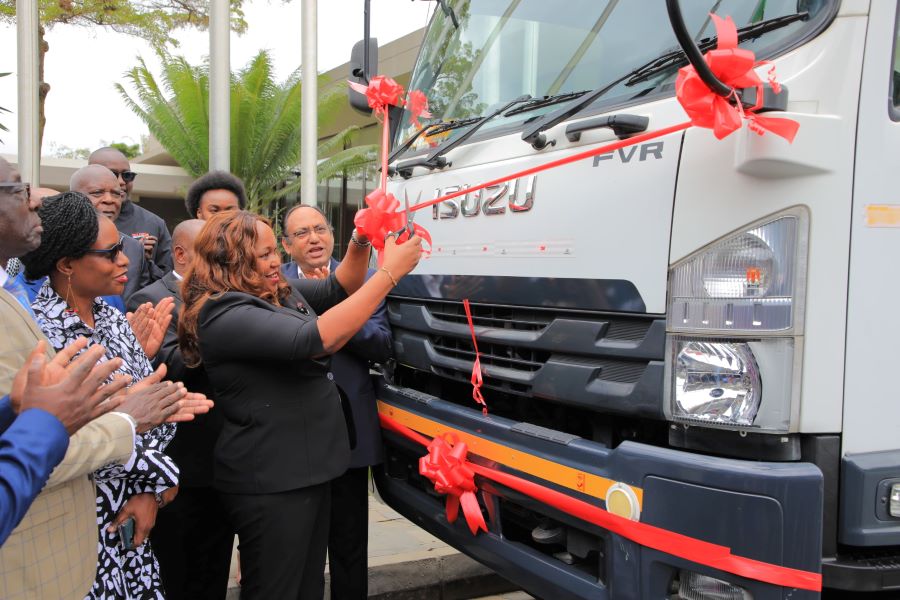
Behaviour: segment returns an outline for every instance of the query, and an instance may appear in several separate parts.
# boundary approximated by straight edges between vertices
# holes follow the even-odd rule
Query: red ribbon
[[[456,441],[450,434],[444,438],[436,437],[427,444],[428,454],[420,458],[419,473],[433,482],[437,493],[447,494],[446,511],[448,522],[452,523],[457,520],[460,505],[470,530],[474,536],[479,530],[488,531],[475,494],[477,487],[474,481],[474,474],[467,460],[467,447],[465,443]]]
[[[426,95],[422,92],[418,90],[413,90],[408,93],[406,107],[410,114],[410,124],[420,128],[422,124],[418,121],[420,117],[427,118],[433,117],[428,110],[428,101]]]
[[[473,389],[472,395],[474,400],[478,403],[482,405],[482,412],[485,417],[488,413],[488,409],[480,389],[483,383],[483,379],[480,361],[480,353],[478,349],[477,343],[469,301],[468,299],[464,299],[463,304],[466,315],[475,353],[475,358],[472,369],[471,382]]]
[[[763,83],[753,69],[766,63],[756,61],[754,52],[737,47],[738,39],[736,27],[730,16],[723,19],[714,14],[710,14],[716,28],[718,39],[716,49],[708,51],[704,57],[714,75],[733,90],[727,98],[714,93],[701,79],[692,65],[680,68],[675,85],[677,98],[695,126],[712,129],[716,139],[722,139],[741,127],[744,119],[748,120],[749,129],[760,135],[768,131],[784,138],[792,143],[800,124],[790,119],[758,116],[754,113],[762,106],[763,94]],[[755,86],[757,93],[757,106],[744,110],[738,97],[736,90]],[[768,72],[768,78],[775,92],[780,93],[780,85],[775,81],[774,67]]]
[[[401,98],[403,94],[403,87],[391,78],[379,75],[371,78],[367,87],[349,80],[348,83],[352,89],[365,95],[367,99],[369,107],[378,114],[386,114],[389,106],[403,106],[403,101]]]
[[[498,470],[465,460],[465,445],[460,443],[453,446],[457,450],[453,458],[464,465],[468,471],[494,481],[585,521],[594,524],[643,546],[703,565],[740,576],[778,586],[815,591],[821,591],[822,583],[821,574],[763,562],[732,554],[728,547],[714,544],[664,529],[618,516],[591,504],[544,486]],[[384,428],[399,434],[428,448],[431,456],[432,444],[441,437],[431,440],[383,413],[378,414]],[[434,481],[423,469],[424,457],[420,461],[420,473]],[[469,523],[470,529],[474,535],[478,531]],[[448,521],[450,515],[448,497]],[[448,452],[440,449],[438,454]],[[463,505],[464,515],[467,508]]]
[[[370,79],[368,87],[348,80],[348,85],[356,91],[365,95],[369,105],[377,115],[383,116],[382,127],[382,142],[380,151],[381,165],[380,187],[365,197],[367,207],[358,211],[354,218],[354,224],[358,231],[368,239],[376,250],[381,251],[388,233],[397,232],[406,225],[405,214],[396,211],[401,205],[394,196],[386,191],[388,167],[389,131],[389,106],[404,106],[404,88],[391,78],[379,75]],[[419,116],[430,118],[431,114],[427,112],[427,97],[420,90],[410,92],[408,99],[410,113],[417,124]],[[413,232],[420,236],[427,245],[426,255],[430,253],[431,239],[430,232],[418,225],[413,225]],[[403,243],[406,239],[396,239],[397,244]],[[379,253],[379,265],[383,258]]]

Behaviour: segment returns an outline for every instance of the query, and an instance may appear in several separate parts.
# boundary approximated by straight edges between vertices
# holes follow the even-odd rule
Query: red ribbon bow
[[[360,209],[354,218],[354,223],[358,231],[368,239],[376,250],[383,251],[385,239],[390,232],[397,232],[406,225],[404,213],[396,212],[400,205],[399,201],[391,194],[386,192],[388,165],[389,133],[389,116],[388,105],[403,106],[404,88],[391,78],[379,75],[370,79],[368,87],[348,80],[348,85],[354,90],[365,95],[369,105],[377,115],[383,115],[382,129],[381,170],[380,187],[365,197],[367,208]],[[431,114],[427,112],[427,97],[420,91],[411,91],[408,98],[408,109],[417,124],[419,115],[430,119]],[[413,231],[423,239],[430,249],[431,243],[430,233],[422,227],[414,224]],[[403,243],[404,239],[397,239],[397,243]],[[383,257],[379,253],[379,265]]]
[[[763,92],[763,83],[753,69],[766,63],[756,61],[754,52],[737,47],[738,39],[736,27],[730,16],[723,19],[711,13],[718,37],[717,48],[706,53],[704,57],[711,70],[719,80],[733,89],[728,97],[718,96],[700,78],[693,66],[689,65],[680,69],[675,84],[677,98],[695,126],[712,129],[717,139],[722,139],[741,127],[744,118],[748,120],[748,128],[760,135],[768,131],[784,138],[792,143],[800,124],[790,119],[757,116],[754,112],[762,106]],[[744,111],[737,94],[736,89],[755,87],[757,91],[757,105]],[[780,85],[775,81],[774,66],[769,72],[769,82],[775,92],[780,93]]]
[[[378,251],[384,249],[384,241],[388,233],[396,231],[403,227],[403,213],[396,212],[400,204],[393,194],[385,192],[382,188],[378,188],[366,196],[365,200],[367,207],[358,211],[354,218],[354,223],[358,231],[367,237]]]
[[[447,494],[446,513],[448,521],[452,523],[456,521],[461,506],[470,531],[474,536],[479,530],[488,531],[475,494],[477,487],[474,481],[474,474],[466,459],[468,446],[463,442],[457,442],[449,434],[446,439],[439,437],[433,438],[427,448],[428,454],[420,458],[419,473],[433,482],[437,492]]]
[[[397,106],[403,106],[403,101],[401,98],[404,92],[403,87],[391,78],[379,75],[371,78],[367,87],[351,81],[349,81],[349,86],[356,91],[365,95],[367,99],[369,107],[373,109],[377,114],[386,114],[388,106],[392,105]]]
[[[433,117],[428,110],[428,101],[426,95],[422,92],[418,90],[413,90],[408,93],[406,107],[410,114],[410,124],[420,128],[422,124],[418,121],[420,117],[427,118]]]

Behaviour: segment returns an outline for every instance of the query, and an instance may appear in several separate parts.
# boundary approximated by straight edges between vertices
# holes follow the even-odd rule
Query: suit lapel
[[[14,296],[4,289],[0,288],[0,298],[6,306],[5,310],[14,312],[17,317],[21,319],[23,323],[35,336],[37,340],[44,339],[43,333],[38,326],[35,320],[25,310]]]
[[[181,281],[175,276],[174,271],[171,271],[162,278],[163,283],[169,292],[174,295],[176,299],[180,302],[182,301],[180,286],[181,286]]]

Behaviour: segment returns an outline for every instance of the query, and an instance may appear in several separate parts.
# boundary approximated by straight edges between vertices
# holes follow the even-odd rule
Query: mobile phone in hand
[[[131,550],[135,548],[134,541],[135,525],[135,521],[134,517],[130,517],[118,527],[119,543],[120,547],[124,550]]]

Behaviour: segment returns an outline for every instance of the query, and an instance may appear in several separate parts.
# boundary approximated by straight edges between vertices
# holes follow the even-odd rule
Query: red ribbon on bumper
[[[647,524],[623,518],[598,507],[547,487],[498,470],[467,461],[465,444],[457,443],[451,448],[456,449],[453,460],[465,466],[466,470],[508,487],[578,518],[603,528],[643,546],[732,574],[774,585],[821,592],[822,578],[821,574],[763,562],[732,554],[728,547],[711,543]],[[440,436],[431,440],[381,412],[379,416],[382,426],[428,448],[430,456],[420,459],[420,473],[437,483],[423,468],[424,461],[431,456],[433,446]],[[440,460],[445,460],[447,450],[436,450]],[[477,489],[473,476],[471,483],[472,500]],[[469,527],[474,535],[481,527],[474,528],[469,521]],[[473,511],[478,507],[478,516],[484,521],[476,501]],[[469,480],[465,479],[466,483],[465,492],[469,492]],[[448,498],[448,520],[450,520],[450,499]],[[453,475],[461,480],[464,474]],[[447,481],[455,481],[445,474]],[[467,508],[463,505],[464,515]]]
[[[744,119],[748,120],[748,127],[760,136],[769,131],[792,143],[800,124],[790,119],[759,116],[753,113],[762,106],[763,94],[763,83],[753,69],[766,63],[756,61],[754,52],[737,47],[738,39],[736,28],[730,16],[723,19],[714,14],[710,14],[716,28],[718,39],[717,48],[706,53],[704,57],[711,70],[719,80],[733,89],[728,97],[720,96],[711,90],[701,79],[692,65],[680,68],[675,85],[677,98],[695,126],[711,129],[717,139],[722,139],[741,127]],[[757,105],[744,111],[736,90],[755,86],[757,93]],[[775,80],[774,67],[769,70],[769,81],[776,93],[780,93],[780,87]]]
[[[447,494],[446,511],[448,522],[455,523],[461,505],[468,527],[474,536],[479,530],[488,531],[475,494],[477,490],[474,480],[474,474],[466,459],[467,447],[465,443],[455,441],[450,435],[445,438],[434,438],[428,444],[428,454],[420,458],[419,472],[433,482],[437,492]]]

